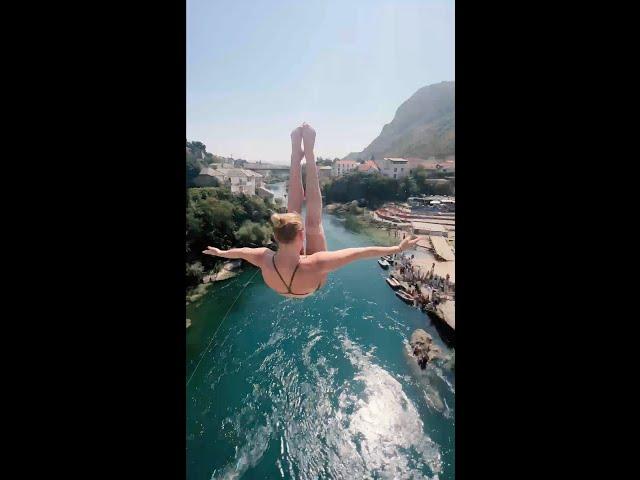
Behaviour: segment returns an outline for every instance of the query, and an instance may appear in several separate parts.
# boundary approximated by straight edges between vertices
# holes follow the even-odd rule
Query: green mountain
[[[432,156],[440,157],[455,154],[455,81],[447,81],[423,87],[416,92],[398,108],[392,121],[384,126],[379,136],[361,152],[352,152],[344,158],[369,160],[373,154],[376,159],[383,157],[417,157],[426,159]]]

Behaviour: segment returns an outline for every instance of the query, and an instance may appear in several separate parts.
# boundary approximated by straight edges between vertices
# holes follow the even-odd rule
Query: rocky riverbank
[[[231,260],[224,263],[220,269],[216,272],[206,275],[202,279],[202,283],[191,289],[188,289],[186,295],[187,304],[195,301],[201,298],[206,292],[209,286],[215,282],[222,281],[235,277],[241,270],[242,260]]]

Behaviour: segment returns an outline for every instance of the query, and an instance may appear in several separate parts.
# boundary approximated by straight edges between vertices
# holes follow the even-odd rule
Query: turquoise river
[[[408,355],[408,340],[416,327],[428,331],[445,353],[452,353],[443,343],[431,320],[423,313],[399,300],[384,280],[386,275],[374,259],[358,261],[330,275],[327,286],[306,300],[285,299],[267,288],[257,270],[247,267],[238,277],[213,285],[204,297],[187,307],[187,316],[192,322],[187,331],[186,439],[188,480],[242,479],[390,479],[455,478],[454,456],[455,398],[455,374],[443,364],[430,365],[422,372]],[[338,218],[324,214],[324,226],[330,250],[372,244],[367,237],[347,231]]]

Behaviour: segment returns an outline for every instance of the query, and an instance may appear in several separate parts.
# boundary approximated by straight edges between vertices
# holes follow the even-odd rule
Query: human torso
[[[315,268],[313,262],[306,256],[300,256],[297,264],[291,259],[279,258],[276,252],[270,251],[266,253],[262,268],[261,268],[263,279],[268,286],[281,295],[293,298],[303,298],[317,291],[324,283],[326,279],[326,274],[323,274]]]

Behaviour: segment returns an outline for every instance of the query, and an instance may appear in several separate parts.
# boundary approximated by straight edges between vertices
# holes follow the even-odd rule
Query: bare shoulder
[[[269,252],[271,252],[271,250],[265,247],[260,247],[256,248],[247,248],[245,251],[248,253],[244,256],[248,261],[261,268],[262,268],[265,262],[268,261]]]
[[[327,251],[321,251],[308,256],[304,260],[304,264],[308,269],[313,270],[324,269],[329,261],[335,256],[335,252]]]
[[[322,252],[317,252],[311,255],[306,256],[304,259],[304,263],[308,265],[313,265],[318,263],[319,262],[328,258],[330,258],[332,252],[326,251],[320,251]]]

